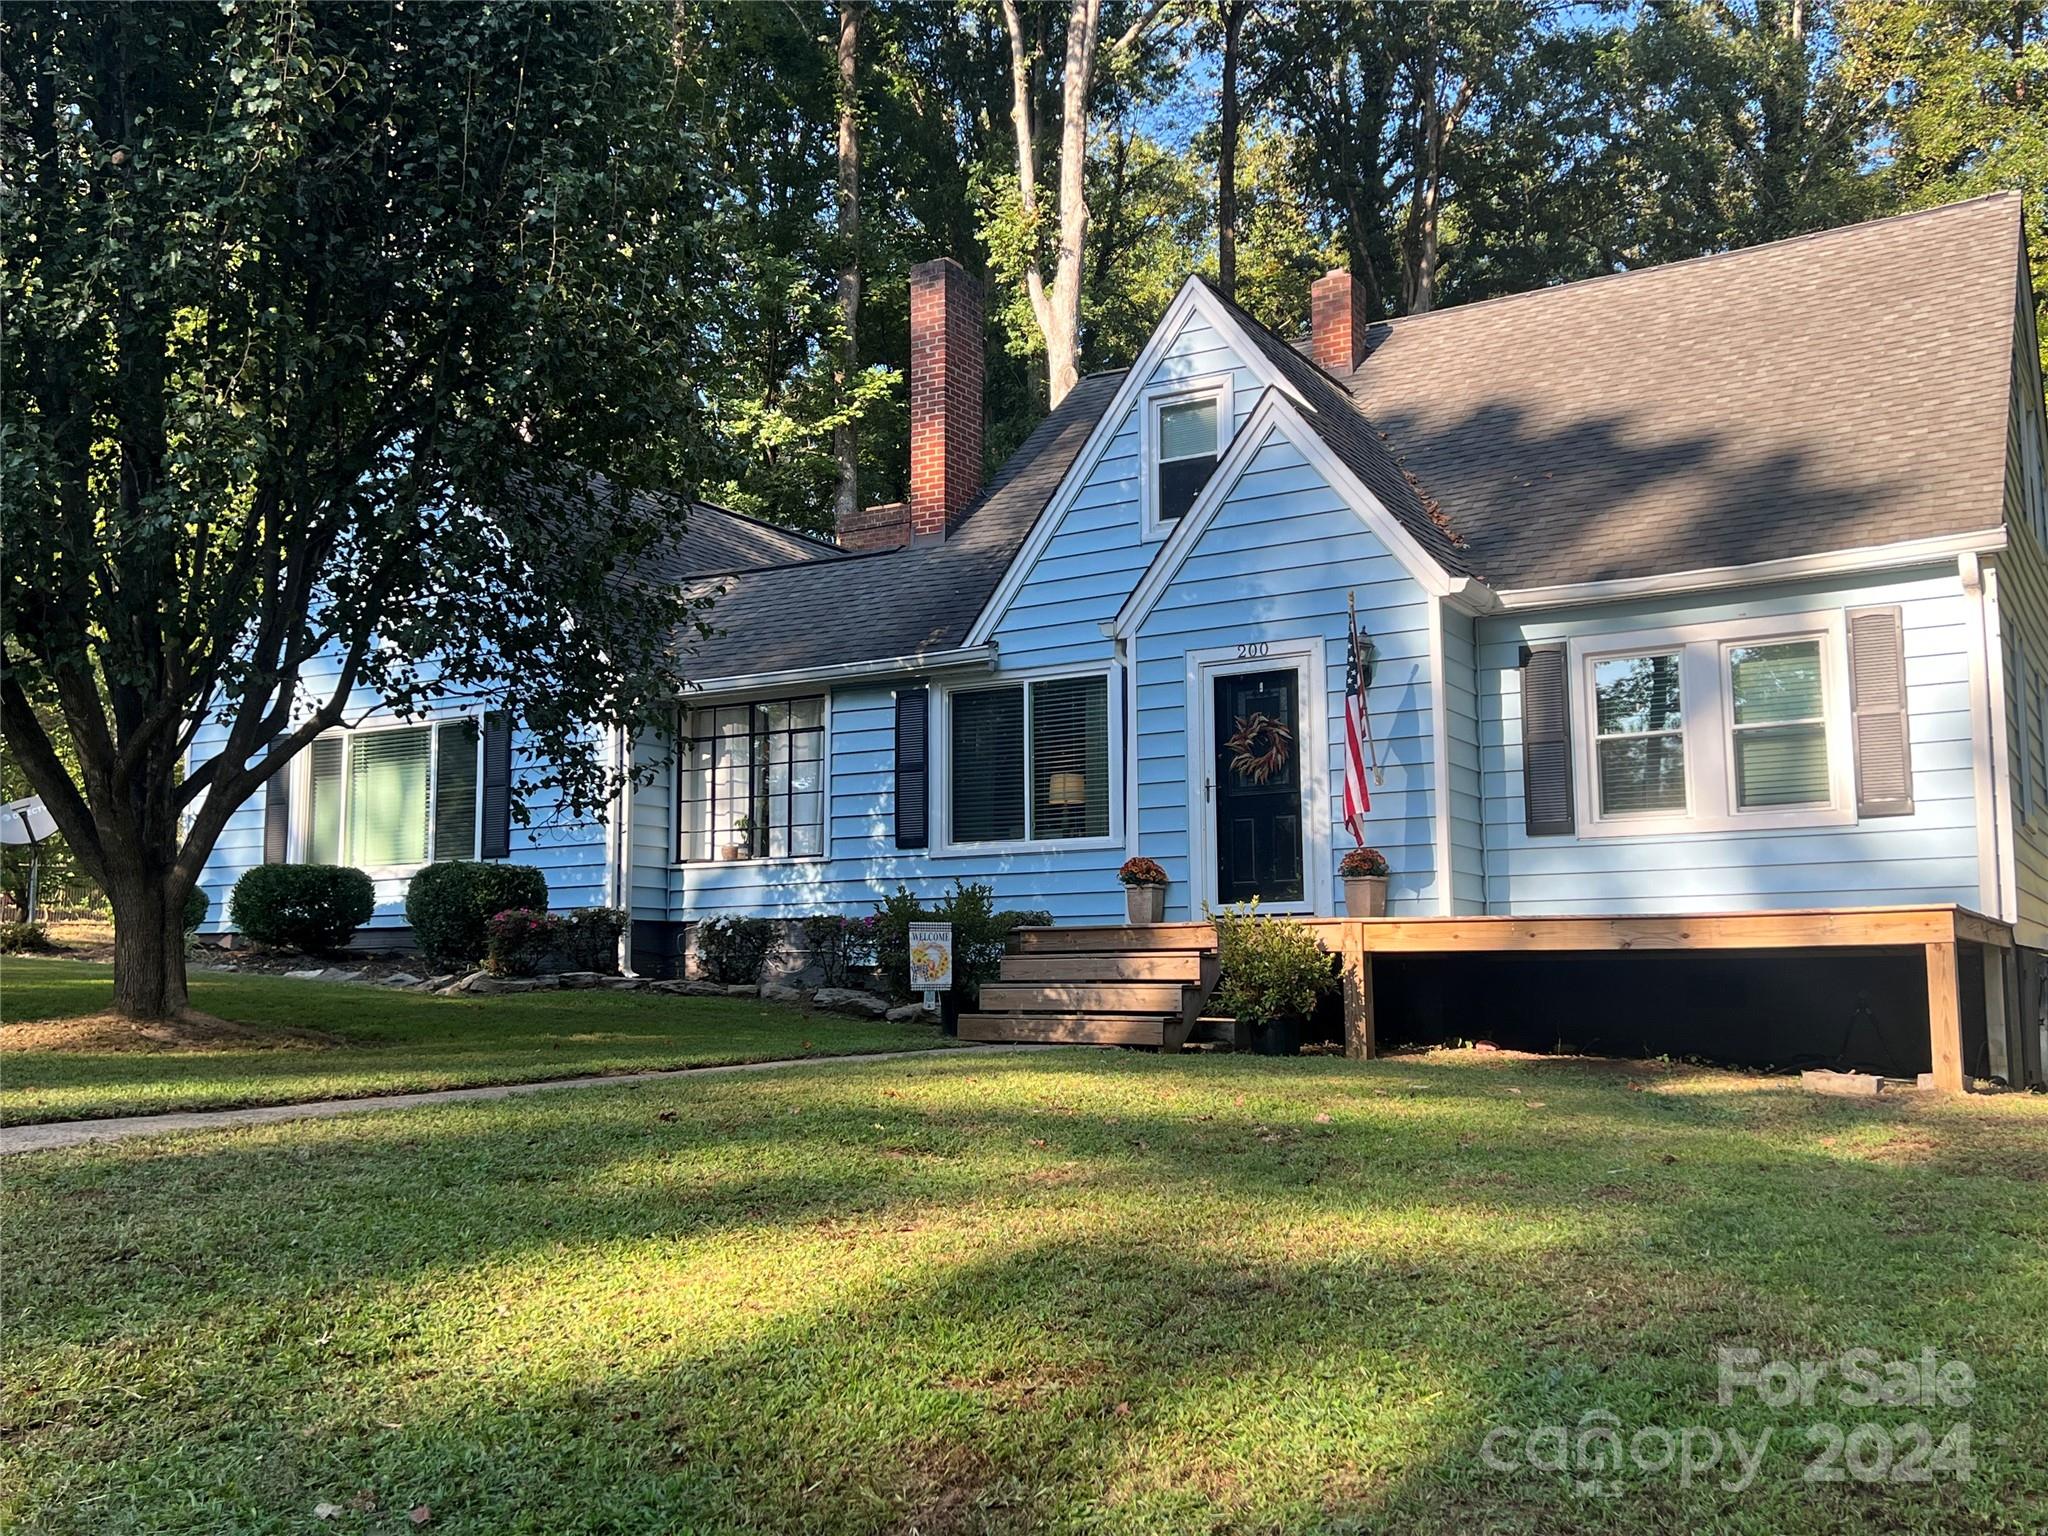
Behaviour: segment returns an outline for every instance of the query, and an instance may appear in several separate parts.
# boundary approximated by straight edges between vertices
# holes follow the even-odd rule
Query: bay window
[[[956,845],[1110,837],[1111,809],[1108,678],[1098,674],[953,691],[949,696],[949,841]]]
[[[334,733],[317,738],[309,750],[309,814],[304,856],[308,862],[381,869],[413,867],[436,861],[477,858],[480,734],[475,719],[461,719],[425,724]]]
[[[701,707],[685,712],[679,792],[680,855],[685,861],[817,857],[824,854],[824,769],[825,698],[816,696]]]

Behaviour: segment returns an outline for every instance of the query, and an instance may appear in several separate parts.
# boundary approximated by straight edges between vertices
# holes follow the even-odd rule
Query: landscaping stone
[[[364,972],[352,971],[337,967],[330,967],[315,973],[317,979],[330,982],[354,982],[362,979]]]
[[[420,984],[422,979],[410,973],[401,971],[382,978],[382,984],[391,987],[412,987]]]
[[[811,995],[811,1006],[822,1010],[845,1013],[871,1018],[883,1018],[890,1013],[889,1005],[883,1000],[867,992],[844,988],[821,988]]]
[[[885,1016],[888,1022],[897,1023],[932,1023],[938,1021],[938,1014],[933,1010],[928,1009],[920,1001],[897,1007],[888,1008]]]
[[[313,968],[283,973],[287,979],[312,980],[322,979],[324,975],[324,968]]]
[[[727,995],[727,987],[716,983],[686,980],[664,980],[651,983],[650,990],[675,995],[701,997],[723,997]]]
[[[558,981],[562,988],[572,990],[582,990],[599,988],[605,985],[609,978],[603,973],[590,971],[559,972]]]
[[[756,986],[748,984],[727,984],[723,989],[725,995],[729,997],[742,997],[751,998],[759,996],[759,990]]]
[[[461,973],[447,973],[429,978],[416,984],[416,990],[431,992],[441,992],[449,989],[461,979]]]
[[[758,990],[758,996],[765,1001],[779,1002],[797,1005],[802,1005],[806,1000],[806,993],[801,989],[783,983],[762,983]]]
[[[635,991],[646,989],[649,984],[647,979],[642,977],[608,976],[603,978],[602,985],[606,990]]]

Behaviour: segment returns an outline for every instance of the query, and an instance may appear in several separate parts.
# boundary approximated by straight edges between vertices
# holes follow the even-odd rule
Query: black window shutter
[[[895,697],[896,817],[896,846],[900,849],[923,849],[929,847],[929,689],[911,688],[898,691]]]
[[[507,711],[489,711],[483,717],[483,755],[481,793],[481,857],[492,860],[508,857],[510,852],[512,716]]]
[[[1575,830],[1567,676],[1567,650],[1563,642],[1524,647],[1521,652],[1521,699],[1525,826],[1530,836],[1570,834]]]
[[[289,859],[291,771],[289,765],[272,775],[266,783],[265,800],[263,861],[267,864],[285,863]]]
[[[1857,812],[1859,817],[1906,815],[1914,811],[1901,608],[1895,606],[1850,609],[1847,613]]]

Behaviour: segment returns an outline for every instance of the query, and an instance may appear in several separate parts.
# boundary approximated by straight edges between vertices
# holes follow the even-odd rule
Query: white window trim
[[[483,723],[479,715],[458,713],[428,719],[375,721],[322,733],[316,740],[339,738],[343,743],[342,796],[338,828],[337,858],[346,864],[349,851],[349,768],[355,738],[395,731],[429,730],[427,819],[429,853],[434,853],[440,755],[438,737],[440,728],[469,722],[476,727],[477,774],[471,848],[469,854],[456,856],[474,860],[480,857],[483,807]],[[307,863],[312,829],[313,755],[311,742],[292,763],[292,774],[288,862]],[[362,867],[373,880],[405,880],[437,861],[431,857],[424,861]]]
[[[1574,637],[1568,643],[1575,760],[1574,789],[1579,837],[1600,838],[1736,832],[1852,824],[1856,821],[1845,620],[1840,609],[1743,620]],[[1739,808],[1733,763],[1733,697],[1725,676],[1727,650],[1741,644],[1820,639],[1824,721],[1831,791],[1825,804],[1752,810]],[[1593,667],[1599,660],[1677,651],[1681,656],[1680,690],[1688,807],[1685,812],[1602,817],[1599,813]]]
[[[1124,847],[1123,797],[1116,791],[1124,776],[1124,731],[1120,701],[1125,669],[1116,663],[1084,662],[960,680],[933,688],[934,717],[930,724],[929,801],[933,818],[932,852],[942,855],[1001,855],[1113,849]],[[952,837],[951,728],[953,694],[1021,686],[1026,690],[1025,742],[1027,765],[1026,806],[1029,819],[1030,685],[1041,681],[1102,676],[1107,691],[1109,832],[1107,836],[957,842]]]
[[[1216,457],[1219,465],[1234,436],[1235,375],[1220,373],[1161,382],[1146,389],[1139,401],[1140,445],[1140,500],[1144,541],[1164,540],[1183,519],[1161,519],[1158,508],[1161,481],[1159,472],[1160,414],[1166,407],[1209,399],[1216,403],[1217,433]]]
[[[834,703],[830,689],[795,688],[788,690],[737,697],[726,696],[683,703],[679,711],[670,798],[671,830],[670,869],[757,868],[822,864],[831,858],[832,830],[831,784],[833,759]],[[687,858],[682,854],[690,831],[685,819],[684,779],[689,770],[683,756],[683,746],[689,739],[684,727],[688,714],[697,709],[714,709],[819,697],[823,704],[820,773],[821,819],[821,850],[816,854],[765,856],[733,860]]]

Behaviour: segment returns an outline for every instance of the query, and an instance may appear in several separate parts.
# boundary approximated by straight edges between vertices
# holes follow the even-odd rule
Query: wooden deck
[[[2028,1072],[2017,1036],[2007,1025],[2017,1018],[2018,979],[2010,926],[1957,905],[1917,905],[1662,915],[1317,918],[1303,919],[1342,960],[1347,1054],[1362,1058],[1377,1054],[1371,963],[1375,955],[1726,951],[1920,950],[1925,957],[1933,1085],[1945,1092],[1965,1091],[1961,978],[1966,963],[1984,967],[1985,1022],[1993,1069],[2015,1083]],[[1026,930],[1029,954],[1087,953],[1164,954],[1213,951],[1214,931],[1206,922]]]

